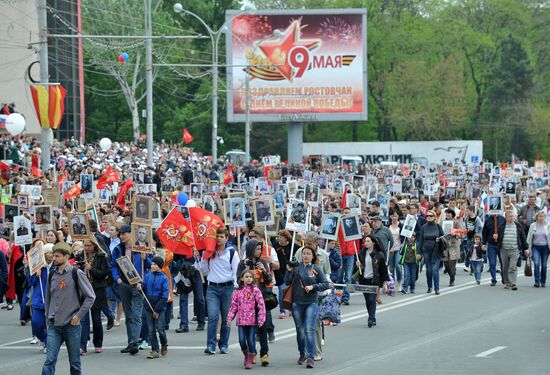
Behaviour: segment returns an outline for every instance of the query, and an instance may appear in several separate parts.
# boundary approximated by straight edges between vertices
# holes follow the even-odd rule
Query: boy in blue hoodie
[[[152,359],[158,358],[167,354],[167,339],[165,330],[164,313],[169,295],[169,282],[167,277],[161,270],[164,264],[163,258],[156,256],[151,260],[151,272],[146,274],[143,284],[136,285],[139,290],[144,291],[150,304],[147,304],[146,313],[147,322],[149,334],[149,339],[152,349],[147,358]],[[160,355],[159,354],[159,338],[161,343]],[[158,332],[158,339],[156,333],[156,332]]]

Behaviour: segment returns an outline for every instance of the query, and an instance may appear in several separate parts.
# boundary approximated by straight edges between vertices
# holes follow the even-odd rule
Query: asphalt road
[[[532,287],[532,278],[518,277],[519,291],[504,290],[501,284],[490,288],[488,274],[484,272],[484,280],[479,287],[460,266],[454,288],[447,288],[448,276],[442,275],[441,295],[425,294],[425,273],[421,274],[415,295],[383,296],[383,304],[378,306],[376,327],[368,328],[363,296],[353,293],[350,306],[341,306],[342,324],[336,327],[327,327],[323,361],[316,362],[314,372],[322,374],[464,374],[535,375],[550,374],[550,360],[547,354],[550,342],[550,288],[536,289]],[[186,374],[197,374],[222,372],[226,375],[242,373],[242,355],[238,347],[236,329],[232,329],[229,355],[203,355],[207,333],[194,331],[195,326],[191,325],[191,332],[179,334],[174,333],[179,321],[174,318],[169,335],[169,352],[166,358],[146,360],[147,350],[135,356],[120,354],[118,350],[127,344],[124,326],[105,333],[103,354],[90,353],[83,359],[83,374],[106,375],[173,373],[184,370]],[[39,374],[44,357],[36,345],[29,345],[31,333],[30,326],[18,327],[17,308],[12,311],[0,310],[0,374],[32,375]],[[276,340],[270,347],[271,366],[254,370],[267,373],[292,374],[307,369],[296,365],[297,351],[294,326],[291,318],[280,320],[275,317]],[[69,374],[66,352],[62,351],[57,366],[57,374]]]

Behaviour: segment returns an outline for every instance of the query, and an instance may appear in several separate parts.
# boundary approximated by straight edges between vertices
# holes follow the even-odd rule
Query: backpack
[[[78,278],[78,268],[73,266],[71,272],[73,280],[79,300],[79,304],[82,305],[84,301],[84,297],[82,294],[79,283]],[[50,269],[48,276],[48,285],[51,285],[51,282],[55,269]]]
[[[178,272],[174,278],[174,282],[176,286],[176,290],[178,294],[188,294],[193,291],[193,281],[196,271],[192,265],[188,263],[183,262]]]

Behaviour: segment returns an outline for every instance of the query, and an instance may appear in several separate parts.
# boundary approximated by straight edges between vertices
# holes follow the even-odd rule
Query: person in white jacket
[[[549,253],[550,237],[550,224],[546,222],[546,212],[542,211],[539,211],[536,216],[536,220],[530,225],[527,237],[527,241],[534,265],[535,288],[545,287],[547,275],[547,261]]]

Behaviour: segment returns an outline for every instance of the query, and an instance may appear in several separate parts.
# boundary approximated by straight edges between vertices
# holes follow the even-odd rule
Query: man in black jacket
[[[495,286],[497,282],[496,277],[496,267],[497,255],[500,259],[500,239],[502,238],[505,219],[499,215],[489,215],[485,221],[482,232],[483,245],[486,249],[489,263],[489,269],[491,276],[491,286]]]

